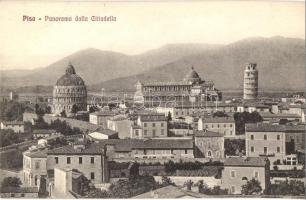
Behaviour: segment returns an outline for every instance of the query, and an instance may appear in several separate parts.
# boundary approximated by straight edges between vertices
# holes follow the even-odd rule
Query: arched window
[[[208,151],[207,155],[209,156],[207,157],[211,157],[211,151]]]

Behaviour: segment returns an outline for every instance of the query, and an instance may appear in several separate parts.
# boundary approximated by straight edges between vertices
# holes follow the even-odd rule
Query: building
[[[140,199],[144,199],[161,198],[165,199],[188,198],[188,199],[193,198],[206,198],[209,196],[207,195],[190,191],[183,190],[183,189],[177,186],[170,185],[165,187],[164,187],[148,192],[138,195],[131,198]]]
[[[107,120],[107,128],[114,131],[118,132],[118,137],[121,139],[129,138],[131,137],[130,133],[132,122],[127,116],[123,115],[117,115]]]
[[[173,106],[167,106],[169,107],[163,106],[159,106],[154,109],[159,113],[162,113],[168,116],[169,112],[172,118],[173,119],[186,118],[186,116],[191,116],[195,114],[202,113],[206,113],[211,114],[216,112],[219,111],[227,113],[233,113],[237,110],[237,105],[233,103],[226,103],[216,102],[214,103],[210,102],[206,104],[205,103],[205,102],[201,104],[197,104],[191,105],[193,104],[188,104]]]
[[[56,115],[60,115],[62,111],[65,111],[67,116],[71,115],[74,111],[75,112],[88,109],[87,108],[87,91],[85,83],[82,78],[78,75],[77,75],[74,67],[70,62],[69,64],[64,75],[59,78],[56,83],[56,84],[53,89],[53,98],[52,113]]]
[[[206,129],[206,130],[220,133],[224,135],[224,137],[235,137],[235,121],[233,117],[203,117],[198,119],[198,130],[202,130]]]
[[[167,124],[167,119],[164,114],[150,113],[152,114],[143,114],[139,115],[137,120],[131,127],[131,138],[136,138],[140,139],[145,138],[166,137],[167,137],[167,133],[168,129]]]
[[[89,180],[94,184],[99,184],[104,183],[109,181],[108,172],[107,174],[108,168],[107,163],[106,152],[104,148],[98,144],[94,143],[95,144],[82,144],[76,143],[78,144],[64,146],[62,147],[50,150],[47,153],[47,170],[54,170],[55,168],[64,169],[76,169],[80,172]]]
[[[89,117],[89,121],[90,123],[102,126],[103,128],[107,128],[107,120],[117,115],[118,113],[113,111],[107,110],[103,110],[105,111],[100,111],[92,113],[90,113]]]
[[[285,138],[286,144],[286,154],[292,154],[298,152],[306,153],[305,152],[305,124],[301,124],[299,125],[287,125],[286,127],[285,134],[286,140]]]
[[[53,197],[54,198],[66,198],[73,199],[77,197],[82,197],[80,196],[84,195],[85,186],[87,180],[85,176],[82,173],[75,169],[65,168],[66,169],[56,168],[54,170],[54,184],[51,185],[49,189],[49,196]]]
[[[95,140],[112,139],[118,139],[118,132],[108,129],[104,129],[100,128],[95,131],[88,134],[88,138],[91,140],[95,141]]]
[[[193,67],[192,67],[191,71],[186,75],[183,81],[173,82],[148,82],[142,83],[138,81],[136,85],[136,92],[134,96],[134,101],[139,103],[143,103],[146,105],[159,105],[160,103],[167,104],[176,105],[177,103],[188,102],[211,101],[221,100],[222,96],[221,92],[214,87],[214,83],[211,81],[203,81]]]
[[[25,198],[29,199],[38,198],[38,192],[39,192],[37,187],[6,187],[2,188],[1,186],[0,191],[0,197],[5,199],[10,198]]]
[[[237,105],[237,112],[248,112],[250,113],[255,112],[266,113],[270,113],[270,111],[272,108],[272,106],[266,105],[262,103],[258,102],[252,102],[246,101],[248,102],[243,102],[242,105]]]
[[[280,163],[285,158],[286,154],[286,147],[285,143],[286,139],[285,130],[285,126],[281,125],[274,125],[262,123],[255,124],[246,124],[245,128],[246,134],[245,132],[246,148],[246,156],[251,157],[268,157],[271,162],[277,161],[278,159]]]
[[[45,184],[41,186],[45,188],[46,188],[47,170],[47,150],[45,150],[37,149],[32,151],[30,150],[23,153],[23,184],[27,186],[35,187],[39,188],[41,183]]]
[[[1,124],[1,130],[5,130],[10,129],[12,130],[16,133],[24,133],[24,122],[20,121],[2,121]]]
[[[224,158],[224,138],[223,134],[222,134],[215,132],[208,131],[206,129],[202,130],[194,131],[194,136],[195,152],[194,150],[195,157],[200,158],[206,158],[215,160],[219,160]]]
[[[243,99],[245,100],[249,100],[256,99],[258,95],[258,72],[256,68],[257,64],[255,63],[248,63],[246,66],[244,73],[244,84]]]
[[[302,120],[301,116],[297,115],[298,114],[281,113],[279,113],[275,114],[266,112],[264,113],[259,113],[263,119],[263,122],[267,122],[268,123],[272,121],[278,121],[278,122],[282,120],[284,120],[290,122],[301,122]]]
[[[158,161],[174,159],[194,158],[194,148],[192,139],[170,139],[172,138],[165,139],[161,139],[155,138],[157,139],[116,139],[102,140],[95,144],[101,147],[99,148],[106,147],[110,159],[116,160],[145,161]]]
[[[241,194],[242,185],[246,184],[246,182],[254,178],[259,181],[262,188],[262,192],[267,188],[269,188],[270,182],[270,177],[269,172],[270,163],[268,159],[261,157],[231,157],[224,160],[224,168],[222,172],[221,187],[228,190],[230,194]]]
[[[56,131],[57,130],[51,129],[37,129],[33,130],[33,136],[35,139],[40,138],[44,138],[56,135],[60,135],[61,134]]]

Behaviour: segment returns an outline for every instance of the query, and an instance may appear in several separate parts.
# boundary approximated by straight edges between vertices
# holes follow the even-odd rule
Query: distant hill
[[[137,55],[130,56],[119,53],[94,49],[87,49],[79,51],[60,60],[44,68],[27,71],[20,73],[14,73],[6,71],[0,71],[1,86],[22,87],[29,86],[26,90],[30,90],[31,86],[41,85],[42,86],[47,85],[52,86],[56,81],[64,72],[68,62],[71,61],[75,67],[78,74],[82,76],[88,86],[89,90],[100,91],[102,87],[108,90],[135,90],[134,86],[137,80],[144,81],[159,81],[182,80],[192,65],[204,80],[210,80],[214,81],[217,88],[222,89],[241,89],[243,85],[243,72],[246,62],[255,62],[258,64],[259,76],[259,86],[261,90],[298,89],[305,89],[305,41],[302,39],[286,38],[282,37],[262,38],[258,38],[250,38],[242,40],[226,45],[192,44],[171,44]]]
[[[187,56],[167,64],[151,69],[139,74],[135,75],[102,82],[91,87],[92,90],[99,90],[103,87],[112,90],[121,90],[125,89],[132,90],[136,88],[134,86],[137,80],[143,81],[152,80],[162,81],[169,80],[182,80],[185,75],[190,69],[192,65],[204,80],[213,80],[217,88],[224,89],[241,89],[243,86],[243,71],[247,62],[253,62],[257,63],[259,72],[259,90],[267,90],[289,89],[287,90],[301,89],[305,89],[305,42],[301,39],[297,39],[278,37],[271,38],[251,38],[243,40],[215,49],[206,51],[198,54]]]
[[[17,87],[22,86],[45,85],[53,85],[60,76],[64,73],[68,63],[71,62],[75,67],[77,72],[85,81],[87,85],[99,83],[99,82],[140,73],[151,68],[168,63],[183,57],[184,56],[192,55],[200,53],[208,49],[214,49],[223,45],[193,44],[170,44],[158,49],[152,50],[142,54],[130,56],[119,53],[107,51],[103,51],[96,49],[87,49],[79,51],[60,60],[46,67],[32,70],[18,72],[17,70],[0,71],[0,77],[2,82],[7,86],[12,86]]]

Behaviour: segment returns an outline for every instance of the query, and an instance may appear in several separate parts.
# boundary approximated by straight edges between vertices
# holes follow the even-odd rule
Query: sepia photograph
[[[229,0],[193,0],[189,1],[171,0],[150,1],[140,0],[41,0],[0,0],[0,199],[30,199],[42,198],[59,199],[121,199],[230,198],[264,198],[305,199],[305,138],[306,132],[305,63],[305,0],[286,1],[268,0],[255,1]]]

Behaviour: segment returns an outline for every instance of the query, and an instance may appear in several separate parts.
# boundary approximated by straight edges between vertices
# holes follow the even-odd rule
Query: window
[[[280,135],[277,135],[277,140],[280,140]]]
[[[208,151],[208,155],[207,153],[208,157],[211,157],[211,151]]]
[[[208,126],[208,125],[205,126],[207,130]]]
[[[152,130],[152,134],[154,138],[156,135],[156,130]]]
[[[146,137],[147,133],[147,130],[144,130],[144,134]]]
[[[79,157],[79,164],[82,164],[82,157]]]
[[[217,127],[220,128],[220,125],[218,123]]]
[[[234,193],[235,193],[235,186],[232,186],[231,188],[231,192]]]
[[[55,162],[57,165],[59,161],[58,157],[55,157]]]
[[[230,131],[230,135],[232,135],[232,131]]]
[[[40,163],[41,162],[37,161],[35,163],[35,169],[39,169],[40,167]]]
[[[144,123],[144,127],[147,127],[147,123]]]
[[[94,172],[91,172],[90,176],[92,181],[94,178],[95,180],[95,176]]]
[[[152,127],[155,127],[155,123],[152,123]]]
[[[264,147],[264,154],[267,154],[267,147]]]
[[[37,184],[38,179],[37,174],[34,179],[34,182],[36,186]]]
[[[267,135],[264,135],[264,140],[267,140]]]
[[[230,123],[230,127],[233,127],[232,123],[231,125]]]
[[[280,153],[280,147],[277,147],[277,153]]]
[[[259,177],[259,172],[257,171],[254,172],[254,177],[257,178]]]
[[[25,193],[24,195],[22,192],[21,197],[25,197]]]
[[[224,124],[224,127],[226,127],[226,124]]]
[[[164,135],[164,129],[161,129],[161,135]]]
[[[236,175],[235,171],[231,171],[231,176],[232,178],[236,177]]]
[[[251,140],[254,140],[254,135],[251,135]]]
[[[11,194],[11,197],[15,197],[15,194]]]
[[[214,128],[214,125],[212,123],[211,128]]]
[[[161,123],[161,127],[164,127],[164,123]]]
[[[254,146],[251,146],[251,152],[254,152]]]
[[[69,157],[67,157],[67,164],[70,164],[71,162],[71,158]]]
[[[186,150],[185,148],[185,154],[189,153],[188,152],[187,148]]]
[[[135,130],[135,136],[139,136],[139,130]]]

